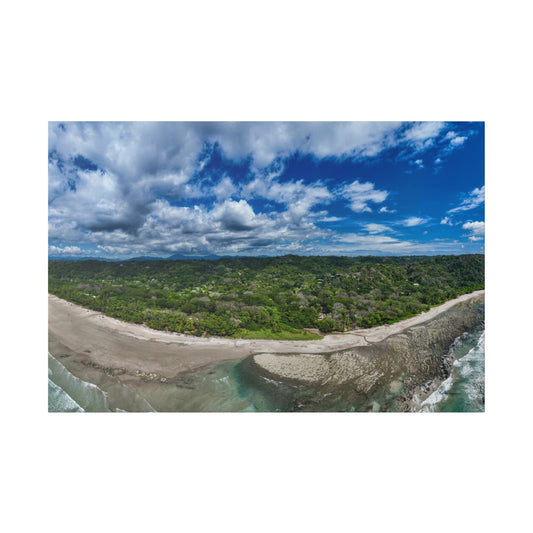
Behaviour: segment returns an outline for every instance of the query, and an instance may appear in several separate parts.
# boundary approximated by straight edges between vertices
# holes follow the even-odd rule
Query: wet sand
[[[49,319],[49,351],[54,355],[59,350],[65,348],[84,364],[107,369],[115,369],[121,373],[143,377],[153,374],[158,379],[170,378],[218,362],[241,359],[255,353],[266,352],[270,354],[281,353],[317,354],[373,344],[413,326],[421,324],[436,317],[458,303],[485,293],[483,290],[462,296],[414,317],[395,324],[325,336],[321,340],[303,341],[288,341],[233,339],[216,337],[204,338],[155,330],[142,325],[127,323],[81,307],[51,295],[48,296]]]

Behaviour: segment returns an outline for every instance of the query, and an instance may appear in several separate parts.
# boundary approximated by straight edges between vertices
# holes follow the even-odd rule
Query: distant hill
[[[175,260],[198,260],[202,259],[213,260],[221,258],[217,255],[209,254],[204,256],[198,255],[195,256],[176,253],[171,256],[166,257],[141,256],[128,259],[128,261],[152,261]]]
[[[213,260],[220,259],[220,256],[210,254],[203,256],[192,256],[181,254],[173,254],[172,256],[166,257],[140,256],[127,259],[114,259],[95,257],[64,256],[49,256],[47,260],[52,261],[97,261],[114,262],[127,261],[153,261],[176,260],[198,260],[202,259],[207,260]]]
[[[218,259],[221,257],[213,254],[210,254],[202,256],[193,256],[176,253],[171,256],[168,257],[167,260],[187,260],[200,259],[213,260]]]
[[[166,260],[166,258],[159,257],[145,256],[138,256],[140,257],[135,257],[127,259],[125,260],[128,261],[155,261]]]
[[[116,262],[120,260],[114,259],[95,257],[90,257],[68,256],[48,256],[48,261],[97,261],[112,262]]]

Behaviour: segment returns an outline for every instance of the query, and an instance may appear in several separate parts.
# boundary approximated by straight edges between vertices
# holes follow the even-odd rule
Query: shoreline
[[[484,294],[477,294],[456,304],[427,321],[411,321],[399,332],[385,337],[380,333],[382,340],[342,350],[319,354],[263,352],[252,356],[247,364],[248,375],[311,389],[313,392],[311,401],[303,395],[298,401],[304,405],[308,402],[311,407],[317,402],[315,398],[336,397],[338,406],[348,406],[357,410],[414,411],[420,410],[424,401],[450,377],[455,362],[454,347],[484,323]]]
[[[413,326],[421,324],[436,317],[454,306],[485,293],[481,290],[461,296],[413,317],[393,324],[335,334],[325,335],[322,339],[305,341],[246,339],[235,339],[219,337],[202,338],[177,333],[155,330],[143,325],[128,323],[82,307],[49,294],[48,301],[49,350],[54,355],[54,351],[68,351],[67,358],[75,356],[85,365],[90,365],[95,368],[116,369],[123,374],[130,373],[142,377],[152,373],[167,379],[177,375],[190,372],[213,363],[242,359],[250,355],[265,352],[272,354],[280,353],[318,354],[370,345],[380,342]]]

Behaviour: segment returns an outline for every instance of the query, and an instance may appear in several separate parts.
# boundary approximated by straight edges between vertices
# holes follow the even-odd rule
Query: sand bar
[[[368,329],[361,329],[343,333],[328,335],[319,340],[305,341],[289,341],[234,339],[215,337],[203,338],[155,330],[142,325],[127,323],[81,307],[52,295],[48,295],[50,352],[54,355],[54,346],[62,345],[85,359],[104,367],[118,368],[130,371],[154,372],[162,376],[172,377],[185,372],[189,372],[212,363],[240,359],[255,353],[322,353],[368,345],[382,340],[405,329],[434,318],[458,303],[485,293],[481,290],[456,298],[419,315],[394,324]]]

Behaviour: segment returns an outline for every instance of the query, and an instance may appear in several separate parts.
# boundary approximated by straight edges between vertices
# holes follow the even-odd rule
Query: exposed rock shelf
[[[251,368],[255,372],[267,378],[290,383],[311,385],[319,388],[325,393],[341,388],[368,398],[377,390],[390,390],[391,394],[401,390],[406,399],[429,382],[436,383],[448,376],[453,359],[449,355],[449,349],[456,338],[466,331],[470,331],[484,321],[484,294],[479,294],[467,300],[460,302],[427,322],[409,327],[380,341],[371,342],[367,345],[323,354],[284,354],[262,353],[254,355]]]

